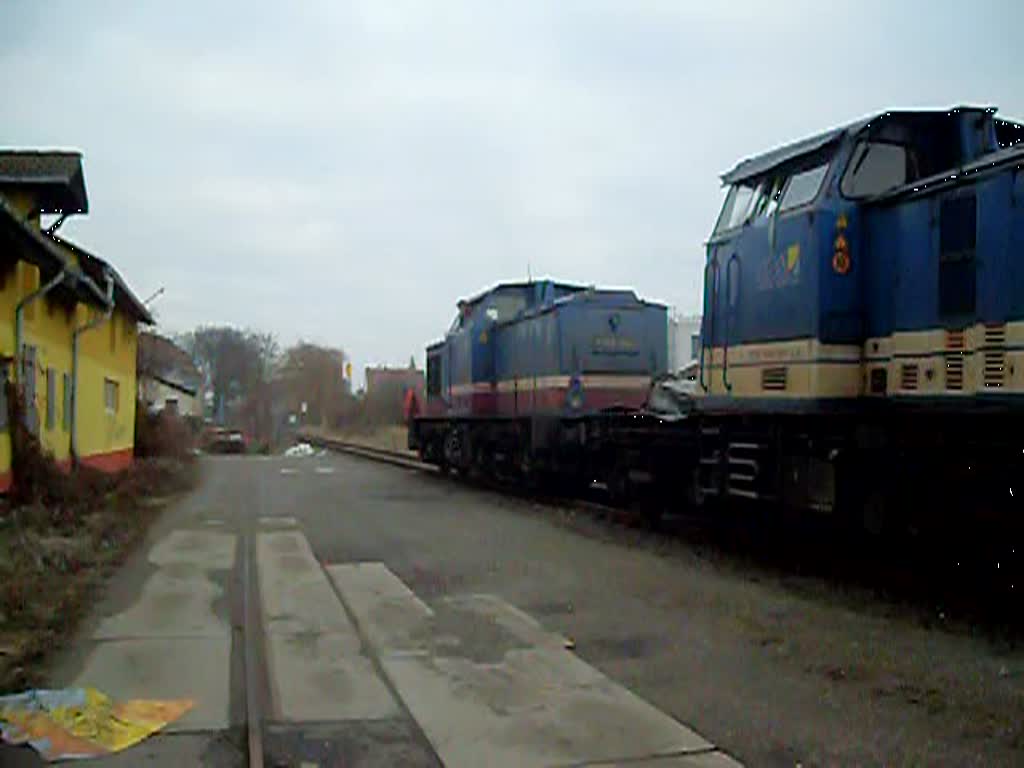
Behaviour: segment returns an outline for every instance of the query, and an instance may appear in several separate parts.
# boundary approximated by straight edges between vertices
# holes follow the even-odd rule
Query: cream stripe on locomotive
[[[452,385],[450,390],[452,395],[462,396],[477,393],[487,393],[493,390],[491,384],[484,382],[477,382],[468,384]]]
[[[724,348],[704,349],[703,384],[707,387],[706,394],[719,396],[788,398],[857,397],[861,390],[861,348],[857,345],[826,345],[813,338],[794,340],[729,346],[727,361]]]
[[[588,374],[583,374],[580,378],[583,389],[622,389],[645,388],[650,385],[651,377],[644,375]],[[523,377],[498,381],[495,386],[497,392],[527,391],[534,389],[565,388],[570,387],[571,377],[567,375],[551,375],[553,376]],[[484,387],[491,387],[488,383]]]
[[[868,339],[864,345],[827,345],[812,339],[729,346],[727,367],[724,348],[704,349],[704,394],[739,397],[820,398],[897,395],[902,396],[952,396],[1024,393],[1024,321],[995,325],[976,324],[962,330],[937,329],[895,333],[888,337]]]
[[[993,325],[976,324],[962,330],[932,329],[925,331],[897,333],[882,339],[869,339],[865,346],[865,391],[868,395],[933,396],[963,396],[979,394],[1018,394],[1024,392],[1024,322]]]

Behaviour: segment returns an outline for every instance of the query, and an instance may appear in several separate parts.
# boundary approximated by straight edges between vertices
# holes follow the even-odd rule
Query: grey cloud
[[[32,0],[12,0],[0,29],[0,144],[77,146],[83,150],[93,212],[65,230],[119,265],[141,295],[167,286],[155,309],[171,330],[213,320],[264,327],[289,342],[301,337],[348,347],[358,362],[404,362],[447,327],[455,299],[525,273],[628,287],[691,312],[699,310],[703,241],[722,201],[717,175],[742,157],[885,106],[993,100],[1008,114],[1024,115],[1007,29],[1020,28],[1021,9],[1014,3],[991,4],[986,13],[944,15],[930,2],[891,4],[876,1],[830,9],[818,3],[548,2],[423,2],[181,3],[65,2],[45,11]]]

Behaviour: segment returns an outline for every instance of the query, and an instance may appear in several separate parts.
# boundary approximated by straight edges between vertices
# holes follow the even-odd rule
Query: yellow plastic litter
[[[52,691],[40,690],[0,698],[0,734],[6,742],[17,744],[29,743],[47,760],[93,757],[120,751],[141,741],[179,718],[193,706],[193,700],[132,700],[117,702],[92,687]]]

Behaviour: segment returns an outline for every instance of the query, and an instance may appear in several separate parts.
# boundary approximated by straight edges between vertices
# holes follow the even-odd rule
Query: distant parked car
[[[244,436],[240,430],[216,427],[207,429],[202,440],[203,449],[209,453],[232,454],[246,453],[246,444]]]

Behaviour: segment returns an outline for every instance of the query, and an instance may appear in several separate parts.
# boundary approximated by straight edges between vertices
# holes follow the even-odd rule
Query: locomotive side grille
[[[901,365],[900,378],[900,388],[904,390],[916,390],[918,387],[918,377],[919,371],[917,363],[905,363]]]
[[[999,388],[1004,387],[1006,363],[1005,343],[1006,339],[1006,331],[1004,325],[985,326],[983,360],[984,364],[983,377],[983,384],[985,388]]]
[[[761,382],[762,390],[769,391],[783,391],[787,389],[787,368],[784,366],[772,367],[762,369],[761,376]]]
[[[963,330],[948,330],[946,337],[946,344],[945,361],[946,365],[945,380],[947,390],[959,391],[963,389],[964,377],[964,367],[965,335]]]

